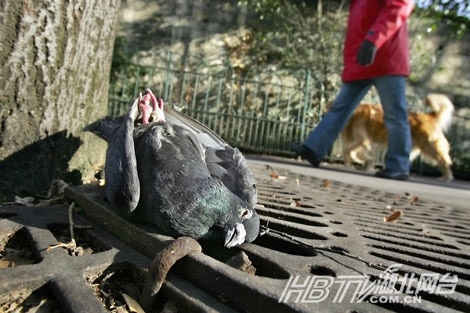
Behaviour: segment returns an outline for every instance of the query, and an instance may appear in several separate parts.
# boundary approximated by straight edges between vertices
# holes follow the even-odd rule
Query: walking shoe
[[[304,145],[294,144],[290,144],[290,149],[295,152],[301,157],[309,162],[313,167],[318,168],[319,168],[321,159],[318,158],[315,152],[310,149]]]
[[[409,179],[409,174],[406,172],[393,172],[386,169],[384,169],[375,173],[375,176],[378,177],[383,178],[396,180],[400,180],[404,181]]]

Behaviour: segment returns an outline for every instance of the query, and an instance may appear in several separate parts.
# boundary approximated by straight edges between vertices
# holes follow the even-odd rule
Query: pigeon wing
[[[137,206],[140,195],[140,184],[137,172],[137,165],[134,142],[134,122],[138,114],[138,99],[131,108],[125,115],[112,119],[107,118],[101,119],[85,128],[85,130],[92,132],[108,142],[108,146],[106,154],[105,174],[106,186],[105,184],[106,195],[112,206],[126,215],[132,213]]]
[[[230,146],[218,135],[207,127],[194,119],[166,105],[165,110],[165,115],[168,123],[184,127],[196,137],[203,147],[205,151],[205,163],[210,173],[213,177],[218,179],[232,192],[240,198],[253,206],[256,204],[257,198],[256,185],[255,180],[248,168],[246,160],[240,151],[236,148]]]

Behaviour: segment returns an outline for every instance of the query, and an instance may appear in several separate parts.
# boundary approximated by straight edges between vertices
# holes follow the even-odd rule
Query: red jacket
[[[343,54],[344,60],[344,67],[342,77],[343,81],[348,82],[388,75],[399,75],[408,76],[410,72],[408,38],[408,34],[406,22],[412,11],[414,4],[412,0],[351,0],[349,12],[349,16]],[[378,49],[374,62],[369,66],[361,66],[356,60],[358,50],[362,43],[366,39],[375,44]]]

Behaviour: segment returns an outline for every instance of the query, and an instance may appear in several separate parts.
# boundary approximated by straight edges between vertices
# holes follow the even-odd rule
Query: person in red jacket
[[[309,161],[314,167],[318,167],[322,158],[330,149],[350,117],[362,99],[373,85],[377,88],[384,111],[384,123],[389,133],[388,148],[385,160],[385,168],[375,174],[379,177],[402,180],[408,180],[410,164],[409,157],[411,146],[411,137],[407,114],[407,105],[405,91],[406,85],[405,81],[410,72],[408,40],[408,34],[406,22],[412,11],[414,4],[412,0],[351,0],[343,55],[344,61],[344,67],[342,77],[343,84],[337,97],[318,125],[308,136],[304,143],[293,148],[298,154]]]

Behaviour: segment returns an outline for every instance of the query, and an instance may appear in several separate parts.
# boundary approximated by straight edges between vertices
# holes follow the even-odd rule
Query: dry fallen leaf
[[[418,202],[419,200],[420,199],[416,196],[414,197],[413,198],[410,203],[412,205]]]
[[[386,216],[383,217],[384,222],[392,222],[398,220],[403,214],[404,213],[400,210],[395,210],[397,211],[393,211],[390,215]]]
[[[122,293],[122,295],[131,313],[145,313],[144,309],[141,306],[137,301],[130,296],[125,293]]]
[[[236,268],[248,274],[253,275],[255,274],[256,270],[256,269],[252,264],[245,252],[241,251],[226,262],[230,267]]]
[[[291,208],[292,207],[299,207],[301,206],[300,201],[294,200],[290,203]]]

